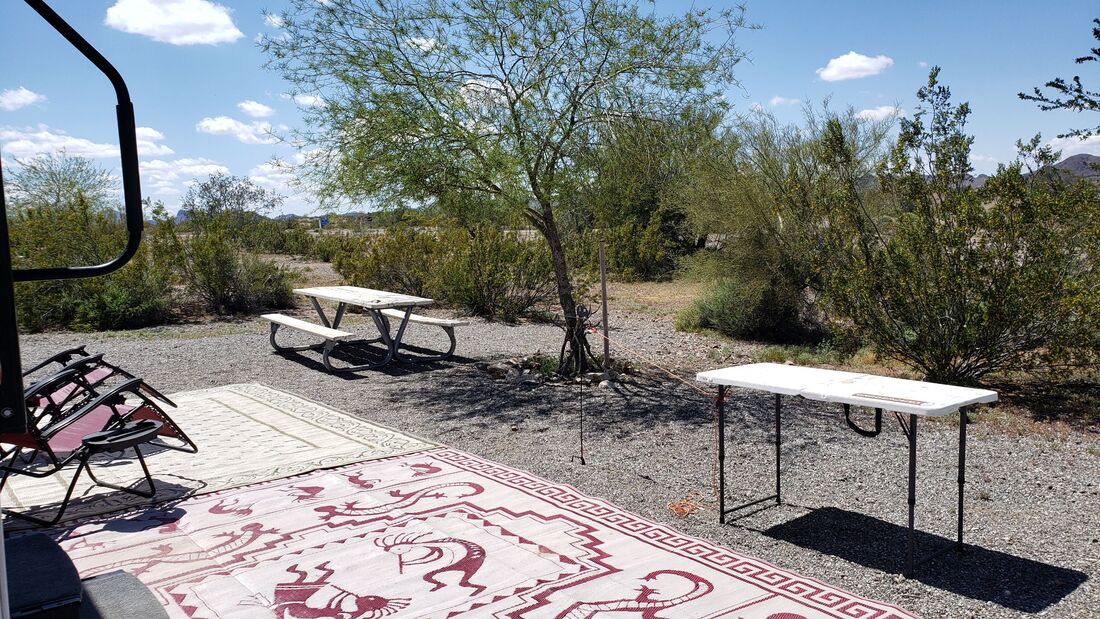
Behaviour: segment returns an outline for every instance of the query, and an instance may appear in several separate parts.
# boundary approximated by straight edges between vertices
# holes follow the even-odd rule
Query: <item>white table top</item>
[[[695,378],[700,382],[761,390],[786,395],[795,395],[813,400],[863,406],[923,416],[944,416],[968,405],[998,401],[998,394],[994,391],[858,373],[771,363],[757,363],[712,370],[698,373]]]
[[[316,298],[339,302],[371,309],[402,308],[412,306],[421,306],[430,305],[435,302],[431,299],[402,294],[351,286],[326,286],[295,289],[294,293]]]

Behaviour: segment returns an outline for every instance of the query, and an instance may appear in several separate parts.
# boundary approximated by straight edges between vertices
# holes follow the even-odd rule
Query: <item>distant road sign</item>
[[[329,222],[329,218],[327,216],[323,216],[319,218],[319,224],[321,228],[328,226]]]

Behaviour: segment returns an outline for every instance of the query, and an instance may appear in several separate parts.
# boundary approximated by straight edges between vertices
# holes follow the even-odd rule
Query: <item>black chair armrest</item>
[[[32,367],[23,371],[22,375],[25,377],[50,365],[56,363],[63,366],[69,363],[75,357],[84,357],[89,355],[85,350],[86,344],[76,347],[61,351]]]

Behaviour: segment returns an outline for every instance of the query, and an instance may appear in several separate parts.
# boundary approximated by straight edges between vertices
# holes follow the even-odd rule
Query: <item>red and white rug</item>
[[[78,526],[61,541],[84,577],[122,568],[136,575],[154,590],[175,617],[374,619],[385,617],[462,617],[588,619],[726,618],[731,619],[910,618],[914,616],[889,604],[865,599],[719,546],[687,536],[562,485],[460,451],[443,448],[312,473],[196,497],[134,516]]]

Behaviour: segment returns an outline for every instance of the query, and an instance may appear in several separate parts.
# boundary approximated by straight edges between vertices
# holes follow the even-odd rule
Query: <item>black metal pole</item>
[[[781,475],[780,468],[781,446],[781,394],[775,394],[775,483],[776,505],[781,504]]]
[[[54,280],[105,275],[117,270],[127,263],[136,253],[140,244],[144,223],[141,195],[134,109],[125,83],[118,71],[86,40],[67,23],[42,0],[24,0],[36,12],[108,78],[114,88],[117,100],[116,114],[121,160],[120,170],[122,178],[127,238],[125,247],[117,257],[103,264],[91,266],[40,268],[15,270],[12,276],[14,281]]]
[[[718,419],[718,480],[719,522],[724,525],[726,516],[725,503],[725,417],[724,400],[726,385],[719,385],[716,403]]]
[[[968,414],[966,408],[960,409],[959,432],[958,484],[958,502],[957,515],[958,519],[957,528],[957,546],[960,551],[964,548],[963,539],[964,492],[965,478],[966,437],[968,422]]]
[[[908,532],[905,575],[908,576],[912,573],[915,547],[915,519],[917,459],[917,428],[918,416],[910,414],[909,433],[908,432],[909,444],[908,499]]]
[[[25,431],[27,422],[23,392],[22,371],[18,335],[17,314],[15,302],[7,218],[6,203],[4,197],[2,168],[0,168],[0,330],[4,341],[0,342],[0,432],[20,433]]]

